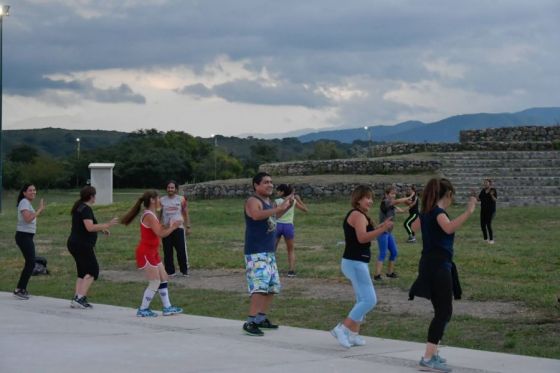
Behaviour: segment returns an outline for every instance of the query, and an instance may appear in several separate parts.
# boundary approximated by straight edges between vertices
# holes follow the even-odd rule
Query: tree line
[[[39,141],[28,133],[20,143],[12,143],[4,159],[3,187],[7,189],[16,189],[26,182],[31,182],[40,188],[74,188],[84,185],[89,178],[88,164],[93,163],[115,163],[113,179],[116,188],[160,188],[168,179],[174,179],[181,183],[248,177],[253,175],[261,163],[314,159],[332,159],[364,156],[368,146],[367,142],[356,141],[352,144],[345,144],[335,141],[317,141],[303,144],[296,138],[275,139],[271,140],[217,136],[211,139],[198,137],[179,131],[162,132],[155,129],[148,129],[125,134],[107,130],[108,136],[102,136],[95,130],[97,137],[83,138],[89,140],[81,151],[76,152],[76,137],[67,132],[62,136],[44,137]]]

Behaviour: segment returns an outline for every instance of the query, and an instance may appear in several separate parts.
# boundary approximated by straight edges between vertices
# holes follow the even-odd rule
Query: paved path
[[[248,372],[252,373],[297,372],[327,373],[332,372],[377,372],[381,373],[416,372],[418,360],[424,348],[424,344],[366,337],[367,345],[346,350],[327,332],[281,326],[279,330],[267,332],[264,337],[245,336],[241,331],[242,321],[185,315],[144,319],[135,317],[135,309],[95,304],[92,310],[70,309],[68,300],[34,296],[28,301],[17,300],[10,293],[0,292],[0,373],[20,372],[97,373],[128,372]],[[456,372],[522,372],[527,373],[560,372],[560,360],[545,359],[456,348],[444,347],[441,352],[448,360]]]

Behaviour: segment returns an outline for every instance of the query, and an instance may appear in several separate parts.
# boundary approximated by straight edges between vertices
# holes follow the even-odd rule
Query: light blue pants
[[[341,262],[341,269],[344,275],[351,281],[356,297],[356,303],[348,315],[349,318],[356,322],[363,322],[366,314],[374,308],[377,302],[375,290],[371,278],[368,264],[360,261],[350,260],[343,258]]]

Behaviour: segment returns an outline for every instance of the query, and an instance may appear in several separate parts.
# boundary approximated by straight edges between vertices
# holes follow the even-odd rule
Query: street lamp
[[[214,155],[214,180],[218,179],[217,178],[217,136],[216,134],[212,134],[211,136],[214,140],[214,147],[213,151]]]
[[[2,213],[2,208],[3,176],[3,165],[2,132],[2,93],[3,89],[2,82],[2,25],[4,16],[8,16],[10,6],[6,5],[0,5],[0,213]]]
[[[369,157],[370,156],[371,150],[371,129],[367,126],[363,126],[364,130],[367,132],[368,136],[368,149],[367,153]]]
[[[81,159],[80,158],[80,138],[76,138],[77,148],[77,160]]]
[[[76,176],[76,180],[77,184],[76,185],[78,189],[79,187],[79,171],[80,165],[79,167],[80,153],[80,138],[76,138],[77,152],[77,161]]]

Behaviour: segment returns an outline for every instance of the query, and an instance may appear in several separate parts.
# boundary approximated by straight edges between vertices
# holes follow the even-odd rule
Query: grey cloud
[[[208,88],[202,84],[197,84],[183,87],[178,93],[189,94],[200,97],[217,96],[231,102],[238,102],[262,105],[283,105],[302,106],[312,108],[328,106],[332,104],[328,98],[321,94],[312,91],[312,89],[300,85],[288,83],[283,83],[273,86],[265,85],[257,81],[243,80],[236,80]]]
[[[199,73],[218,56],[227,55],[232,59],[249,61],[247,67],[257,73],[264,67],[284,83],[277,90],[250,82],[234,82],[215,87],[187,87],[185,92],[200,96],[215,95],[231,101],[279,105],[284,104],[320,107],[333,104],[323,97],[301,89],[303,85],[313,87],[338,84],[348,78],[359,76],[409,82],[431,79],[443,79],[426,70],[421,63],[430,58],[448,58],[450,62],[465,64],[467,68],[464,79],[443,83],[475,91],[505,95],[512,89],[525,88],[529,95],[554,97],[558,83],[556,62],[559,58],[557,16],[560,12],[560,3],[555,0],[528,2],[524,0],[451,2],[443,0],[410,1],[402,0],[306,0],[245,0],[236,2],[228,0],[135,2],[87,2],[92,9],[101,12],[99,17],[83,18],[74,6],[66,6],[60,1],[21,0],[12,6],[11,16],[4,20],[4,84],[7,92],[32,95],[50,87],[54,83],[42,78],[51,74],[110,68],[143,68],[187,65]],[[500,67],[484,59],[489,52],[514,43],[523,43],[534,46],[540,51],[527,62]],[[118,97],[130,102],[140,102],[143,98],[125,87],[99,92],[90,88],[83,98],[103,101]],[[87,88],[68,84],[58,88],[79,93]],[[351,119],[352,113],[341,106],[341,118],[341,122]],[[387,111],[383,108],[383,117],[398,114],[401,108],[394,107]]]

